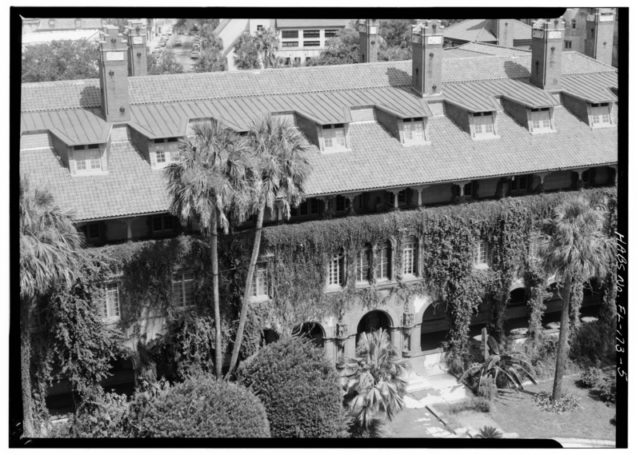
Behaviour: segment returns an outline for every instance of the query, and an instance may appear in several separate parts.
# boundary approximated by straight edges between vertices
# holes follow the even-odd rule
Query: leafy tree
[[[562,397],[562,381],[568,353],[569,315],[571,304],[571,291],[575,284],[581,285],[593,277],[602,278],[608,274],[615,255],[615,241],[604,233],[605,219],[605,212],[600,207],[592,207],[584,197],[577,196],[564,202],[555,208],[552,216],[543,223],[543,246],[541,252],[543,267],[550,275],[554,275],[561,284],[563,302],[552,399],[556,401]]]
[[[276,32],[270,29],[267,29],[252,35],[247,32],[243,33],[234,47],[235,54],[235,64],[240,69],[247,69],[272,68],[278,66],[278,60],[276,56],[279,42]]]
[[[242,363],[238,371],[239,382],[246,386],[259,397],[265,407],[269,421],[272,437],[283,438],[334,438],[344,436],[345,428],[344,414],[342,404],[342,394],[337,373],[333,365],[326,357],[323,349],[315,347],[309,340],[297,337],[287,337],[267,345],[257,353]]]
[[[211,251],[213,298],[213,306],[216,330],[215,337],[216,377],[222,378],[222,341],[219,290],[218,249],[218,229],[222,228],[226,234],[230,228],[227,213],[236,206],[241,214],[245,210],[242,189],[249,179],[251,166],[247,159],[244,141],[239,140],[238,136],[230,130],[223,128],[217,123],[213,126],[206,123],[193,125],[193,135],[181,143],[178,161],[167,166],[165,173],[168,180],[168,189],[171,199],[170,211],[185,223],[191,220],[196,221],[203,234],[209,238]]]
[[[160,56],[156,58],[149,54],[147,58],[148,74],[153,75],[168,74],[183,73],[185,68],[176,60],[174,52],[168,50],[163,52]]]
[[[254,193],[257,216],[253,247],[247,276],[237,332],[231,359],[229,374],[233,372],[240,352],[248,311],[254,272],[260,251],[264,214],[267,208],[273,210],[278,205],[283,211],[286,218],[290,216],[290,207],[296,207],[303,199],[303,184],[310,172],[308,157],[309,145],[302,133],[290,123],[268,116],[252,125],[248,135],[249,147],[253,154],[256,165],[256,189]]]
[[[98,78],[98,64],[99,54],[97,45],[86,40],[62,40],[49,43],[26,46],[22,56],[22,82],[35,82]]]
[[[22,178],[20,184],[19,203],[20,231],[20,329],[21,351],[21,377],[23,412],[23,426],[25,437],[34,436],[31,374],[31,325],[32,311],[39,297],[44,296],[56,286],[71,287],[79,273],[81,238],[74,226],[69,215],[56,205],[50,193],[39,189],[32,189],[27,178]]]
[[[391,47],[387,47],[385,46],[379,50],[378,55],[378,59],[381,61],[390,61],[407,60],[411,58],[411,49],[409,48],[397,46]]]
[[[345,365],[345,375],[347,379],[344,398],[353,419],[352,431],[358,434],[366,433],[373,427],[377,427],[381,418],[386,417],[389,421],[400,410],[405,406],[403,401],[406,385],[406,364],[392,345],[386,331],[380,329],[375,332],[362,334],[357,348],[357,358],[348,360]]]
[[[414,20],[402,19],[394,19],[390,20],[379,20],[379,34],[383,39],[387,47],[411,48],[411,36],[412,32],[411,30]]]
[[[355,30],[346,28],[339,31],[337,36],[328,40],[328,46],[317,59],[312,59],[308,65],[331,65],[359,63],[359,33]]]
[[[214,37],[208,40],[203,41],[202,48],[198,62],[193,66],[194,72],[202,72],[225,71],[227,68],[227,62],[225,57],[222,53],[222,44],[220,39]]]

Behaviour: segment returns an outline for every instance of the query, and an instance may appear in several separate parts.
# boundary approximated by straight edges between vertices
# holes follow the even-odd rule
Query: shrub
[[[491,411],[491,402],[487,399],[474,397],[457,403],[452,404],[448,406],[447,411],[450,414],[455,414],[466,411],[473,411],[487,413]]]
[[[577,407],[578,407],[578,400],[573,394],[564,394],[558,401],[554,401],[549,393],[545,392],[540,392],[535,395],[534,400],[537,405],[544,410],[549,412],[560,413],[571,411]]]
[[[603,365],[609,365],[614,364],[616,359],[615,346],[615,326],[604,320],[599,320],[595,322],[583,324],[576,332],[570,344],[570,350],[569,357],[575,362],[581,365],[599,367]]]
[[[579,380],[579,384],[583,387],[588,388],[594,388],[598,384],[604,380],[604,372],[599,368],[594,367],[590,367],[582,373]]]
[[[206,438],[231,438],[270,437],[269,425],[264,407],[256,396],[241,385],[216,380],[207,374],[188,378],[185,382],[170,387],[160,388],[153,392],[148,391],[138,394],[132,404],[128,419],[135,437]]]
[[[299,437],[312,438],[339,437],[346,431],[342,405],[342,394],[337,373],[322,351],[306,339],[295,337],[281,339],[264,347],[253,356],[242,363],[238,371],[239,381],[251,389],[265,405],[273,437]]]
[[[478,434],[474,437],[476,438],[480,438],[493,439],[502,438],[502,434],[499,430],[494,427],[486,426],[485,426],[480,429]]]
[[[603,376],[601,380],[593,387],[592,391],[597,394],[600,399],[608,403],[615,403],[616,397],[616,380],[615,376]]]
[[[61,425],[57,430],[54,437],[97,438],[116,438],[129,437],[130,433],[127,419],[128,405],[126,396],[113,393],[104,393],[100,387],[96,387],[87,393],[82,404],[78,408],[72,419],[65,425]]]

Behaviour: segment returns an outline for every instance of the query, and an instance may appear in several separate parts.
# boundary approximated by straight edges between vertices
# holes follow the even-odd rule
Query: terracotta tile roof
[[[316,153],[312,159],[313,171],[305,188],[309,195],[333,194],[362,191],[376,188],[401,187],[424,184],[529,173],[539,171],[549,171],[613,163],[617,163],[617,128],[611,128],[593,130],[560,106],[555,113],[557,132],[539,135],[532,135],[504,113],[498,116],[497,125],[500,139],[474,141],[445,116],[430,120],[431,145],[410,147],[404,147],[377,124],[353,125],[350,131],[353,150],[349,152],[323,155]]]
[[[445,38],[471,42],[475,41],[484,42],[492,42],[498,40],[491,30],[490,21],[485,19],[470,19],[459,22],[448,27],[443,30]],[[518,20],[513,20],[514,28],[514,40],[531,40],[531,26],[528,25]]]
[[[350,129],[352,150],[342,153],[322,154],[313,146],[311,160],[313,170],[306,185],[309,196],[362,191],[388,187],[399,187],[496,176],[617,163],[617,128],[592,129],[561,107],[557,107],[555,113],[557,132],[539,135],[532,135],[507,115],[500,113],[497,122],[500,139],[475,141],[446,117],[431,118],[430,125],[431,145],[404,147],[382,127],[375,123],[353,124]],[[129,143],[112,144],[108,176],[74,177],[58,162],[52,150],[46,149],[21,151],[21,171],[30,174],[34,180],[47,186],[62,206],[73,210],[77,221],[168,211],[169,201],[162,171],[152,170],[149,165]]]
[[[456,49],[492,55],[508,57],[515,56],[531,55],[530,51],[524,49],[500,46],[493,44],[478,42],[467,42],[456,47]]]
[[[43,149],[22,151],[20,162],[21,171],[29,174],[38,185],[48,188],[58,203],[63,207],[72,211],[74,217],[77,221],[98,218],[121,217],[129,215],[162,212],[168,211],[169,201],[162,171],[152,169],[131,144],[125,142],[112,144],[110,150],[108,175],[90,176],[73,176],[57,159],[52,150]]]

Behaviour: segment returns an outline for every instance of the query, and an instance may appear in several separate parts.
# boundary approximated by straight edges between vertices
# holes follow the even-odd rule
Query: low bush
[[[474,436],[476,437],[474,438],[485,439],[497,439],[502,438],[502,434],[497,428],[488,426],[485,426],[480,429],[478,434]]]
[[[570,342],[570,348],[569,357],[576,363],[584,367],[594,366],[599,367],[614,364],[616,359],[615,344],[615,325],[602,319],[594,322],[583,324],[575,333]]]
[[[542,409],[549,412],[559,413],[570,412],[579,406],[578,400],[573,394],[565,394],[557,401],[552,400],[552,396],[546,392],[540,392],[535,395],[534,400],[537,405]]]
[[[270,437],[269,425],[264,407],[258,398],[241,385],[217,380],[207,374],[188,378],[185,382],[169,387],[162,387],[155,390],[139,393],[131,405],[128,421],[133,436],[142,438],[149,437],[190,438],[194,437],[205,438],[253,438]]]
[[[288,337],[267,345],[240,365],[238,372],[238,381],[250,388],[264,403],[273,437],[333,438],[342,436],[346,432],[341,389],[338,376],[333,366],[326,358],[323,350],[314,346],[310,341],[299,337]]]
[[[616,380],[615,376],[604,376],[601,381],[593,386],[592,391],[603,401],[609,403],[615,403],[616,399]]]
[[[593,388],[598,384],[603,381],[605,376],[603,371],[599,368],[594,367],[590,367],[582,373],[580,377],[578,382],[581,387],[589,388],[589,389]]]
[[[113,393],[104,393],[100,387],[96,387],[85,395],[84,400],[68,423],[60,426],[52,437],[95,438],[122,438],[131,436],[127,418],[128,412],[127,396]]]
[[[450,414],[455,414],[466,411],[474,411],[478,412],[487,413],[491,411],[491,402],[487,399],[474,397],[457,403],[452,404],[448,406],[447,411]]]

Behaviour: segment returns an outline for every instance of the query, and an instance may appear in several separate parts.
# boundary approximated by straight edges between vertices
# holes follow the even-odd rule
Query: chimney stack
[[[562,71],[562,55],[564,31],[564,20],[560,19],[546,20],[542,19],[533,24],[532,30],[530,82],[534,85],[545,90],[555,91],[561,88],[560,83]]]
[[[147,74],[147,59],[146,36],[146,26],[142,20],[131,20],[129,22],[127,39],[128,37],[129,55],[129,76],[143,76]]]
[[[104,26],[103,40],[100,44],[100,60],[99,64],[100,82],[103,110],[105,118],[108,122],[124,122],[130,120],[128,89],[127,47],[126,42],[118,32],[118,28],[111,25]]]
[[[491,32],[495,35],[497,40],[496,45],[504,47],[514,47],[514,19],[492,19],[490,23]]]
[[[378,44],[377,27],[377,21],[374,19],[367,19],[359,23],[358,29],[360,38],[360,63],[368,63],[377,61]]]
[[[441,20],[427,20],[427,21],[415,27],[412,33],[412,85],[414,90],[422,97],[435,97],[441,94],[442,67],[443,51],[443,37]]]
[[[586,27],[585,54],[599,61],[608,65],[612,65],[613,51],[613,42],[615,19],[615,12],[614,8],[597,8],[595,12],[587,16]]]

